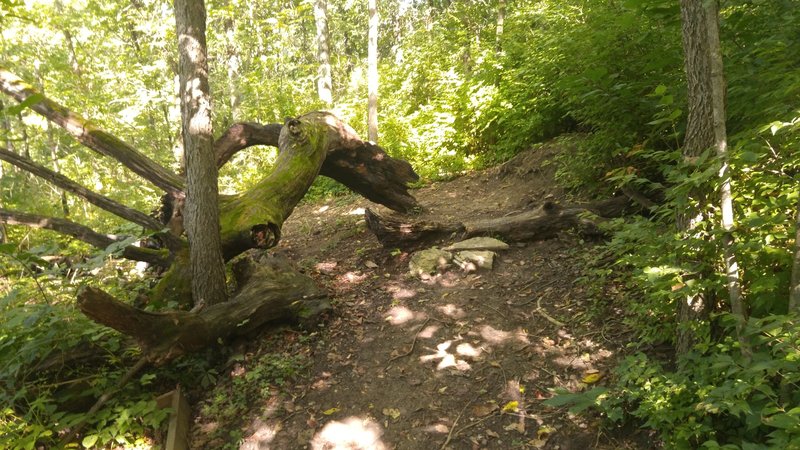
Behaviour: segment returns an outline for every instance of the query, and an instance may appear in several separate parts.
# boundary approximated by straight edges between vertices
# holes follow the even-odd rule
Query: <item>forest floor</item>
[[[589,387],[583,381],[599,377],[598,386],[607,381],[631,338],[614,303],[619,294],[612,285],[593,293],[579,279],[587,274],[588,255],[594,246],[570,231],[547,241],[516,243],[498,254],[493,269],[466,273],[456,266],[426,280],[409,274],[409,253],[381,246],[365,225],[363,210],[374,205],[358,197],[348,196],[299,206],[284,227],[283,241],[273,251],[285,254],[330,292],[334,312],[311,334],[284,329],[270,331],[257,340],[241,344],[246,358],[228,367],[230,377],[242,376],[260,353],[283,351],[304,357],[303,373],[280,386],[271,386],[264,402],[249,405],[249,412],[241,417],[223,418],[207,412],[196,415],[192,448],[231,448],[218,432],[220,427],[236,427],[242,449],[520,449],[655,448],[645,433],[603,428],[599,419],[572,415],[565,409],[541,405],[557,387],[576,392]],[[555,141],[521,154],[504,165],[426,186],[413,192],[424,209],[418,219],[446,221],[497,217],[538,205],[546,199],[567,202],[567,197],[554,180],[556,154],[569,145]]]

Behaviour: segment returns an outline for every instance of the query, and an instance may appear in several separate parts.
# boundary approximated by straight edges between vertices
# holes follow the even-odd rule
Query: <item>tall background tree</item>
[[[368,56],[368,67],[367,71],[368,87],[368,139],[373,142],[378,142],[378,31],[380,18],[377,7],[377,0],[368,0],[369,6]]]
[[[330,57],[330,51],[327,6],[327,0],[315,0],[314,5],[314,13],[316,28],[317,54],[319,62],[319,68],[317,84],[317,89],[319,98],[326,106],[330,107],[333,105],[332,90],[332,81]]]

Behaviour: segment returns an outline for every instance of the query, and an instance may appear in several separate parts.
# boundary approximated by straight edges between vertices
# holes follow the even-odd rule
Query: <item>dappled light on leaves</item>
[[[310,449],[315,450],[383,450],[387,449],[386,445],[380,440],[383,433],[382,427],[371,418],[349,417],[342,420],[337,420],[327,423],[313,438],[310,443]]]

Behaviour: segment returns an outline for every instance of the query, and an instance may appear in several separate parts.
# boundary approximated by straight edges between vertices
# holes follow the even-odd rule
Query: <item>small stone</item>
[[[444,249],[449,251],[470,250],[490,250],[494,251],[505,250],[509,248],[509,245],[497,239],[486,237],[477,237],[458,242]]]
[[[491,251],[459,251],[454,258],[454,261],[463,269],[468,272],[472,272],[478,269],[483,269],[492,270],[495,253]]]
[[[412,275],[422,276],[434,274],[449,267],[453,258],[451,253],[434,247],[430,249],[419,251],[412,254],[409,263],[409,268]]]
[[[370,260],[368,260],[363,264],[368,268],[370,268],[375,269],[373,268],[378,268],[378,265],[374,262]]]

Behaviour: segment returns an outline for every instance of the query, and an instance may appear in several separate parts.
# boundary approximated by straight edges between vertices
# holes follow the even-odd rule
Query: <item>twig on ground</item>
[[[500,414],[496,412],[493,412],[486,416],[487,417],[482,418],[460,428],[455,434],[456,435],[457,435],[468,429],[473,427],[493,417],[499,416]]]
[[[550,322],[559,327],[563,327],[565,324],[557,320],[552,317],[541,307],[540,303],[541,297],[537,299],[537,307],[535,311],[539,313],[539,314]]]
[[[406,353],[394,356],[389,361],[390,363],[398,359],[409,355],[413,353],[418,337],[420,333],[425,327],[430,320],[428,317],[420,327],[415,334],[411,347]]]
[[[445,449],[455,435],[456,435],[455,430],[458,423],[460,419],[463,415],[467,408],[479,398],[479,396],[474,398],[465,405],[460,412],[454,421],[449,432],[446,440],[441,447],[440,450],[445,450]]]
[[[508,317],[498,309],[493,307],[486,304],[481,305],[492,310],[498,313],[501,317],[506,318]]]

